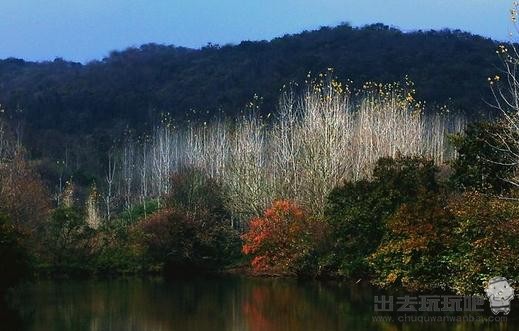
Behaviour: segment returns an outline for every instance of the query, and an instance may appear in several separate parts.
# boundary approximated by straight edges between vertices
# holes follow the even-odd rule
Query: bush
[[[148,270],[148,264],[144,254],[144,248],[142,242],[142,229],[136,225],[128,225],[125,220],[117,219],[109,225],[104,227],[96,234],[96,240],[99,244],[99,248],[96,251],[96,255],[93,261],[93,268],[96,272],[104,274],[114,274],[135,273]]]
[[[7,289],[16,285],[23,279],[30,274],[31,261],[29,252],[24,242],[26,236],[23,232],[16,228],[6,215],[0,213],[0,263],[3,267],[0,276],[0,301],[3,301],[2,297]]]
[[[163,209],[152,215],[141,224],[144,235],[144,241],[151,259],[166,266],[170,270],[178,268],[180,272],[197,267],[197,263],[195,255],[196,235],[194,222],[184,214],[170,209]]]
[[[240,257],[241,240],[232,220],[231,214],[225,206],[225,200],[222,186],[217,182],[196,168],[185,168],[171,177],[171,191],[167,199],[169,207],[185,214],[195,224],[198,243],[198,253],[204,260],[204,264],[212,268],[218,268],[230,264]]]
[[[0,162],[0,205],[2,209],[9,217],[12,223],[19,227],[22,227],[31,231],[36,230],[49,215],[50,207],[50,202],[49,195],[39,177],[29,164],[24,158],[21,150],[13,158],[7,162]]]
[[[127,209],[122,212],[118,220],[116,225],[125,229],[129,225],[136,223],[137,221],[150,215],[159,210],[159,205],[157,199],[151,199],[132,207],[131,209]]]
[[[171,191],[167,198],[168,206],[177,210],[180,210],[198,219],[210,220],[220,223],[228,221],[230,225],[230,212],[225,208],[223,190],[221,186],[214,180],[210,178],[200,170],[193,168],[185,168],[171,176]]]
[[[201,173],[192,169],[186,169],[172,177],[171,191],[166,200],[168,207],[155,213],[145,220],[141,221],[145,245],[151,258],[156,262],[163,264],[168,273],[180,273],[192,271],[210,271],[217,270],[231,263],[240,256],[240,242],[238,234],[231,226],[231,221],[229,215],[224,206],[221,190],[218,184]]]
[[[475,192],[468,192],[459,197],[453,198],[449,205],[450,210],[457,220],[452,230],[455,241],[455,248],[449,256],[448,262],[451,266],[451,273],[453,277],[452,288],[459,293],[482,293],[484,285],[492,276],[503,276],[509,279],[517,279],[519,275],[519,266],[517,262],[519,258],[519,207],[516,201],[504,200],[488,196]]]
[[[325,214],[331,228],[331,253],[322,260],[331,272],[336,272],[341,276],[351,277],[368,275],[368,268],[366,257],[372,254],[379,245],[386,228],[386,219],[403,203],[413,202],[421,192],[436,192],[439,188],[435,179],[437,170],[432,161],[423,158],[397,157],[398,158],[381,158],[375,166],[372,179],[353,182],[345,182],[343,186],[335,188],[329,196]]]
[[[205,272],[217,270],[232,262],[237,257],[236,250],[239,254],[239,246],[236,245],[237,239],[234,231],[228,226],[208,227],[185,213],[171,209],[164,209],[151,216],[141,224],[144,235],[144,243],[150,258],[163,266],[166,273],[173,275],[197,272]]]
[[[515,161],[510,158],[512,154],[504,152],[508,147],[512,148],[516,145],[510,142],[506,127],[502,122],[483,122],[469,125],[464,133],[452,135],[450,139],[459,156],[451,162],[454,172],[449,180],[452,187],[461,191],[469,189],[473,189],[495,193],[501,193],[507,191],[512,188],[512,185],[505,181],[513,175]],[[514,153],[519,152],[511,150]]]
[[[143,262],[138,254],[127,247],[127,245],[119,245],[118,243],[103,247],[102,247],[96,255],[92,266],[96,273],[104,274],[132,274],[143,270]]]
[[[244,244],[242,249],[245,254],[252,256],[252,266],[255,271],[288,274],[295,274],[308,273],[315,268],[313,259],[319,244],[324,235],[324,222],[310,219],[301,208],[292,202],[285,200],[273,201],[272,206],[265,211],[262,217],[255,218],[250,221],[249,229],[242,237]]]
[[[451,235],[453,219],[449,212],[445,209],[446,201],[440,194],[423,194],[414,202],[402,205],[386,222],[387,231],[380,246],[368,259],[371,269],[374,274],[373,283],[381,287],[404,288],[411,291],[446,289],[449,283],[448,272],[448,267],[445,256],[452,244],[453,239]]]
[[[50,219],[45,226],[45,232],[44,243],[52,269],[57,272],[74,272],[85,271],[88,267],[94,248],[94,240],[95,231],[88,226],[82,214],[76,209],[72,207],[61,207],[54,210]]]
[[[458,196],[452,196],[447,200],[440,194],[424,194],[413,202],[402,205],[387,221],[387,231],[380,246],[368,259],[373,272],[373,283],[382,287],[404,288],[413,291],[440,289],[447,289],[462,294],[481,294],[488,279],[498,275],[513,279],[519,278],[519,266],[515,263],[519,258],[519,207],[515,201],[505,200],[475,192],[466,192]]]

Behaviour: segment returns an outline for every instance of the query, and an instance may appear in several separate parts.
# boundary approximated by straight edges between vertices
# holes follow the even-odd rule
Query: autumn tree
[[[519,188],[519,179],[517,171],[519,164],[519,83],[518,79],[519,59],[519,50],[516,43],[500,44],[496,51],[502,62],[502,68],[500,73],[488,78],[489,84],[495,101],[492,107],[500,111],[504,125],[504,130],[493,134],[492,140],[486,143],[492,147],[500,154],[505,156],[498,159],[492,159],[491,162],[504,167],[511,168],[515,171],[509,176],[501,179],[508,184]],[[517,34],[519,34],[519,27],[517,23],[519,3],[514,1],[513,7],[510,12],[512,22]]]
[[[377,285],[383,287],[403,288],[412,291],[447,289],[451,278],[447,277],[449,269],[446,257],[453,244],[452,229],[453,223],[451,214],[445,207],[445,199],[441,194],[429,193],[420,193],[416,201],[401,205],[396,212],[387,219],[386,224],[387,230],[380,245],[373,254],[368,257],[369,264],[374,274],[372,282]]]
[[[153,260],[163,265],[166,272],[174,275],[195,271],[202,272],[218,270],[236,259],[239,255],[240,242],[237,231],[231,227],[230,214],[225,208],[221,188],[218,184],[203,173],[195,169],[184,169],[179,173],[174,174],[170,180],[170,193],[165,197],[164,201],[166,208],[162,209],[142,220],[139,225],[144,233],[144,241],[150,256]]]
[[[83,214],[76,208],[63,206],[54,210],[50,218],[45,224],[45,230],[44,245],[46,249],[45,254],[52,266],[59,272],[78,271],[82,271],[87,268],[89,259],[92,255],[94,230],[90,228],[85,219]]]
[[[455,246],[448,256],[448,261],[451,266],[450,273],[452,280],[452,289],[459,293],[481,293],[486,281],[498,274],[511,279],[517,279],[519,275],[519,267],[516,262],[519,258],[519,207],[516,201],[489,196],[478,192],[466,192],[462,195],[454,198],[449,202],[448,209],[455,217],[455,221],[451,226],[452,235],[455,241]],[[517,198],[517,192],[511,194],[511,198]]]
[[[256,272],[291,274],[300,272],[305,264],[305,260],[312,255],[324,236],[325,232],[324,224],[320,221],[311,219],[297,204],[287,200],[277,200],[264,212],[263,216],[254,218],[249,222],[249,229],[242,237],[244,244],[242,249],[243,253],[252,257],[251,265]]]
[[[345,181],[343,185],[337,187],[329,194],[326,210],[326,219],[332,229],[330,241],[332,248],[327,261],[331,270],[335,270],[339,275],[349,277],[361,277],[369,274],[366,257],[372,254],[379,245],[386,231],[386,221],[402,204],[414,201],[421,192],[437,192],[438,184],[436,180],[437,168],[431,160],[419,157],[404,157],[400,156],[395,158],[380,158],[375,166],[372,179],[353,182]]]
[[[25,158],[22,151],[17,151],[12,159],[0,164],[0,208],[9,215],[15,225],[25,227],[32,231],[36,229],[41,222],[46,218],[50,210],[50,206],[49,195],[40,178]]]
[[[19,283],[23,278],[27,277],[30,270],[30,255],[25,240],[27,234],[15,227],[7,215],[0,213],[0,265],[4,266],[0,276],[0,303],[5,292],[5,290]]]

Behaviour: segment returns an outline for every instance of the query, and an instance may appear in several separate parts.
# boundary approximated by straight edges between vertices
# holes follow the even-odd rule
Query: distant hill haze
[[[430,104],[445,105],[471,115],[490,111],[484,100],[491,101],[487,77],[495,75],[501,62],[495,52],[497,45],[495,41],[463,32],[446,30],[407,33],[379,24],[359,28],[345,25],[276,38],[271,41],[245,41],[237,45],[209,45],[198,50],[152,44],[111,53],[106,59],[85,64],[68,62],[61,59],[38,63],[14,59],[0,60],[0,102],[9,114],[19,109],[26,124],[26,139],[35,151],[44,152],[47,139],[61,140],[87,136],[101,144],[109,144],[109,139],[129,126],[141,131],[161,112],[168,112],[178,120],[193,119],[206,120],[223,113],[231,117],[242,110],[255,94],[264,98],[262,109],[265,113],[275,111],[280,89],[290,81],[302,82],[308,72],[319,73],[331,67],[340,80],[350,79],[359,85],[366,81],[389,82],[400,81],[407,75],[416,85],[417,97]]]

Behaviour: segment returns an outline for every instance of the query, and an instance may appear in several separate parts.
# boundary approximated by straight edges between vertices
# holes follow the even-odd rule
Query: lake
[[[17,311],[9,320],[5,309],[2,331],[23,327],[29,330],[89,330],[93,331],[168,330],[262,330],[458,330],[519,330],[518,319],[519,307],[513,306],[507,322],[481,322],[477,323],[461,322],[433,322],[425,323],[418,321],[403,323],[397,321],[397,315],[374,314],[374,296],[380,294],[367,285],[347,285],[334,282],[300,281],[290,279],[230,277],[220,277],[211,279],[167,280],[160,278],[123,278],[107,280],[92,279],[86,280],[41,281],[28,285],[17,291],[13,301]],[[486,311],[477,316],[486,317],[493,315]],[[388,321],[388,317],[397,322]]]

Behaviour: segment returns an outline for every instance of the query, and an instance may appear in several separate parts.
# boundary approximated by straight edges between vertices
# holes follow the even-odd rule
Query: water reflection
[[[27,324],[28,320],[27,315],[24,319],[18,310],[13,308],[11,304],[8,304],[6,299],[5,299],[3,293],[0,297],[0,324],[1,330],[22,330],[27,328]]]
[[[365,285],[350,286],[321,282],[299,282],[295,280],[279,279],[220,278],[165,281],[160,279],[133,279],[69,281],[42,281],[20,290],[17,298],[21,315],[29,324],[29,330],[154,330],[263,330],[454,330],[512,330],[513,323],[468,324],[464,323],[428,324],[419,323],[401,324],[372,321],[374,291]]]

